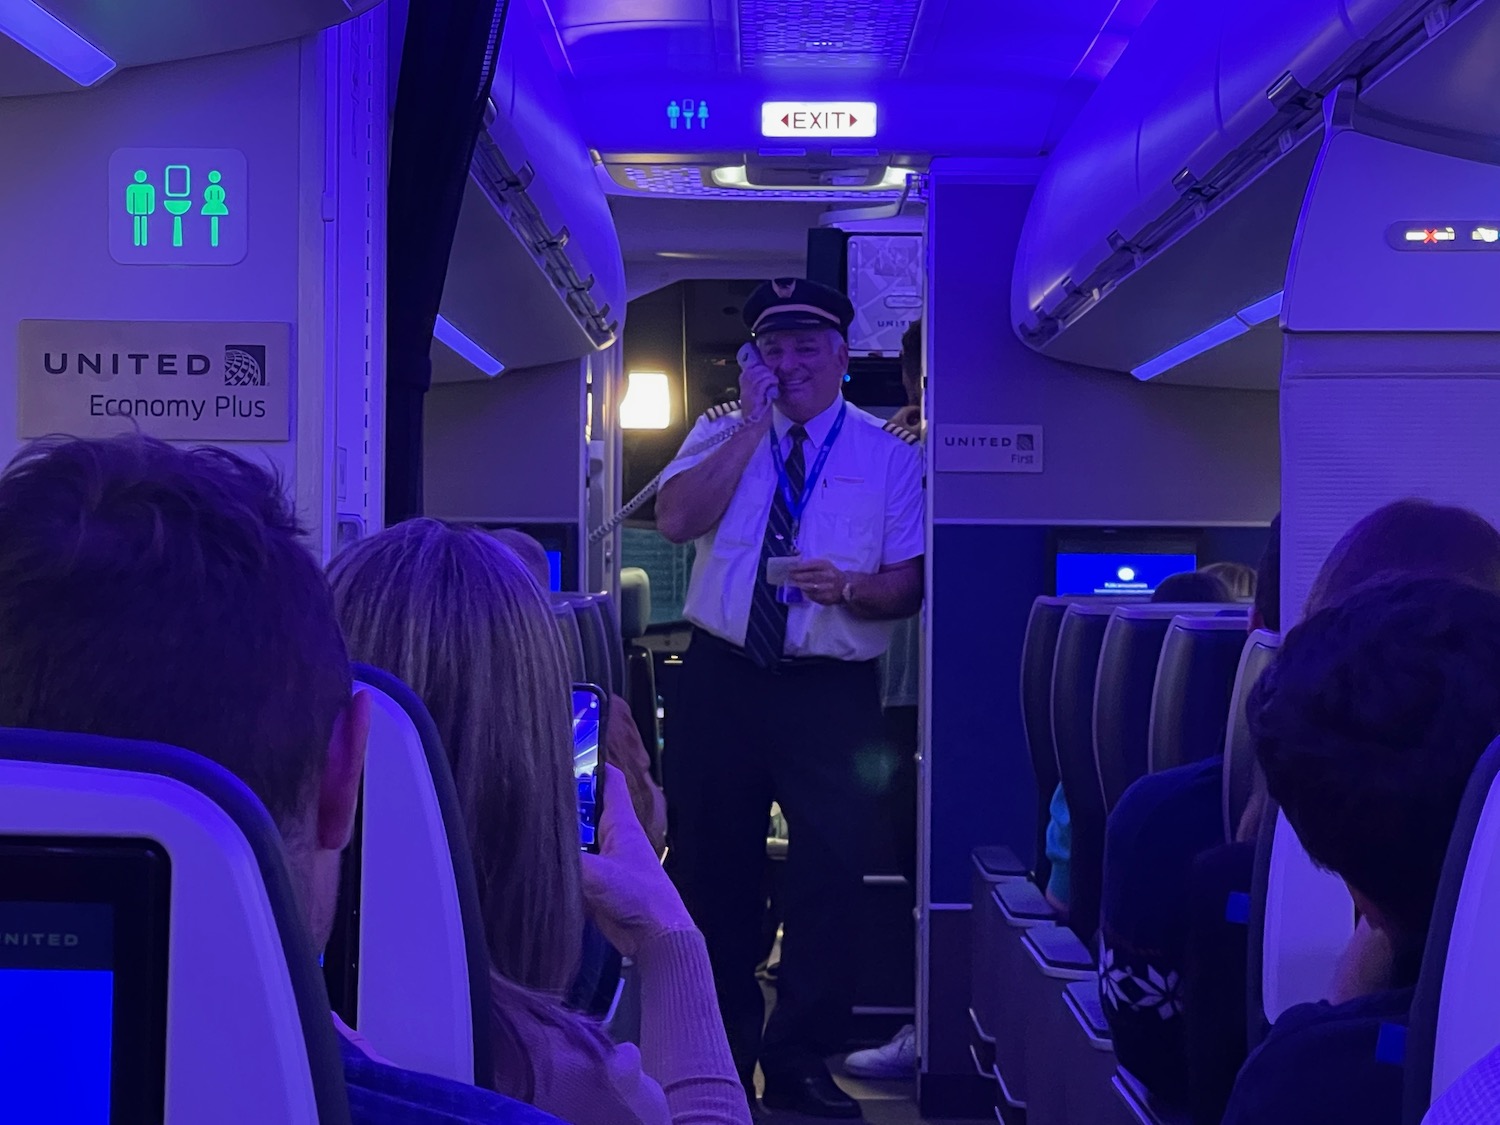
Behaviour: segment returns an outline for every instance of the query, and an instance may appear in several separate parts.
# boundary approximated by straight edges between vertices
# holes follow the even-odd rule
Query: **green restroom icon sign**
[[[110,238],[113,257],[125,264],[233,264],[245,256],[244,208],[245,160],[238,151],[218,149],[121,149],[111,159],[111,179],[115,185]]]
[[[162,207],[172,217],[171,246],[181,248],[184,244],[184,218],[196,206],[192,188],[193,170],[186,164],[169,164],[162,171]],[[148,247],[150,220],[156,210],[157,190],[147,169],[136,169],[126,190],[125,207],[133,222],[134,246]],[[220,246],[220,219],[228,216],[227,193],[222,184],[222,173],[216,169],[208,172],[198,215],[204,220],[203,231],[211,248]]]

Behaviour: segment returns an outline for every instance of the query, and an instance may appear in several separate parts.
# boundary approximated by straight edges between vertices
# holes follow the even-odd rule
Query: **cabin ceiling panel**
[[[132,0],[128,3],[104,3],[99,0],[45,0],[42,9],[115,62],[117,68],[106,80],[125,69],[223,53],[298,38],[328,28],[374,7],[380,0],[259,0],[247,4],[207,3],[202,0]],[[0,97],[66,92],[79,89],[78,85],[0,33]]]
[[[1009,155],[1038,155],[1056,140],[1098,81],[1108,72],[1156,0],[620,0],[531,0],[551,11],[589,143],[602,152],[698,150],[758,146],[758,102],[779,97],[874,100],[883,118],[877,140],[898,129],[906,150],[959,156],[966,143]],[[665,113],[669,101],[708,101],[713,114],[694,129]],[[909,133],[933,135],[932,148],[912,149],[905,139]]]
[[[899,72],[905,64],[921,0],[844,0],[835,4],[822,0],[740,0],[741,63],[748,69],[836,66],[873,71]]]

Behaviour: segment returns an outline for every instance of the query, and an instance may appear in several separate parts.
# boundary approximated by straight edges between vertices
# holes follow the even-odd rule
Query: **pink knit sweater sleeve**
[[[733,1064],[718,1008],[704,939],[696,930],[659,935],[638,951],[635,963],[640,982],[641,1045],[623,1044],[611,1049],[601,1070],[597,1056],[588,1057],[553,1030],[531,1046],[542,1053],[533,1104],[574,1125],[751,1125],[747,1102]]]
[[[705,940],[697,930],[668,933],[650,941],[636,953],[635,962],[641,985],[641,1054],[644,1071],[661,1085],[670,1108],[672,1125],[751,1125],[748,1105],[733,1062],[717,1003]]]

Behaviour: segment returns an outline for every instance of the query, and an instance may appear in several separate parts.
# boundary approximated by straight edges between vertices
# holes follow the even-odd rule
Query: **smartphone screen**
[[[581,848],[591,852],[598,852],[599,818],[602,806],[603,761],[602,744],[605,698],[602,689],[592,684],[575,684],[572,691],[574,743],[573,771],[577,790]]]

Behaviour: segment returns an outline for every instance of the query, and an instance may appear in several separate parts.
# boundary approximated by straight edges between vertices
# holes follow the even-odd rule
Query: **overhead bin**
[[[491,96],[492,108],[476,145],[450,262],[441,310],[444,321],[505,368],[531,367],[577,359],[612,343],[621,331],[627,301],[623,258],[609,207],[559,79],[547,57],[528,5],[516,4],[509,9]],[[484,379],[488,374],[446,345],[433,345],[434,381]]]
[[[1235,315],[1281,290],[1298,212],[1321,134],[1321,98],[1347,77],[1369,77],[1374,68],[1425,45],[1444,25],[1487,0],[1442,5],[1425,0],[1264,0],[1250,5],[1205,4],[1198,0],[1160,0],[1047,162],[1036,190],[1016,258],[1012,302],[1012,325],[1027,344],[1054,358],[1124,371],[1135,369],[1220,324],[1224,339],[1246,335],[1258,322]],[[1214,382],[1214,372],[1204,367],[1194,381]],[[1262,384],[1274,388],[1274,370]]]

